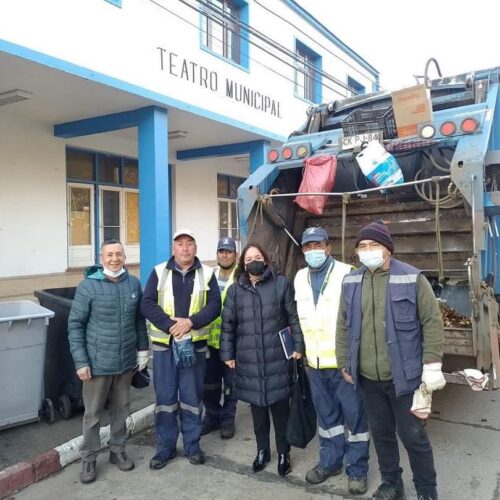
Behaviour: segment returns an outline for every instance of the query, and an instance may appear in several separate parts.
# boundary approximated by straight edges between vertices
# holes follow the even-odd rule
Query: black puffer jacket
[[[223,361],[236,359],[236,375],[235,379],[236,395],[240,400],[262,407],[281,401],[290,396],[290,378],[291,360],[286,359],[278,333],[282,329],[290,325],[294,338],[296,352],[304,353],[305,349],[303,338],[298,319],[292,286],[286,277],[273,274],[268,267],[254,288],[244,272],[238,281],[229,287],[222,312],[222,324],[220,356]]]

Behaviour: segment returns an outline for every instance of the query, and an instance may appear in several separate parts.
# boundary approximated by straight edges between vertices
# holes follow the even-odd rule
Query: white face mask
[[[383,249],[377,249],[373,250],[360,250],[358,253],[359,261],[372,271],[382,266],[385,260],[383,254]]]
[[[125,269],[123,267],[118,271],[113,271],[104,267],[103,269],[103,273],[107,276],[114,278],[118,277],[125,272]]]

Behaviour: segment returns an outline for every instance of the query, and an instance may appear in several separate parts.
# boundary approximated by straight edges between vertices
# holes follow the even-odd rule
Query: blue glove
[[[174,338],[173,347],[174,358],[177,366],[182,368],[194,366],[196,363],[196,353],[190,336],[189,338],[177,341]]]

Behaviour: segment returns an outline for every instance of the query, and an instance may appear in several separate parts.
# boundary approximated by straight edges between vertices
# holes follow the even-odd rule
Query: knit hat
[[[394,244],[392,239],[388,228],[383,221],[379,220],[371,223],[363,227],[359,232],[356,240],[355,247],[357,247],[360,241],[365,240],[370,240],[375,241],[379,243],[385,247],[393,253],[394,251]]]

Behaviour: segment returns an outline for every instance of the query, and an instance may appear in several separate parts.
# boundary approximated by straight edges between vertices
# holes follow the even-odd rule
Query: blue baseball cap
[[[230,251],[232,252],[236,252],[236,244],[235,240],[229,237],[226,237],[220,240],[219,241],[217,247],[217,251],[224,250]]]
[[[323,228],[319,227],[309,227],[303,232],[302,238],[301,245],[311,242],[317,242],[326,240],[328,243],[329,238],[326,232]]]

